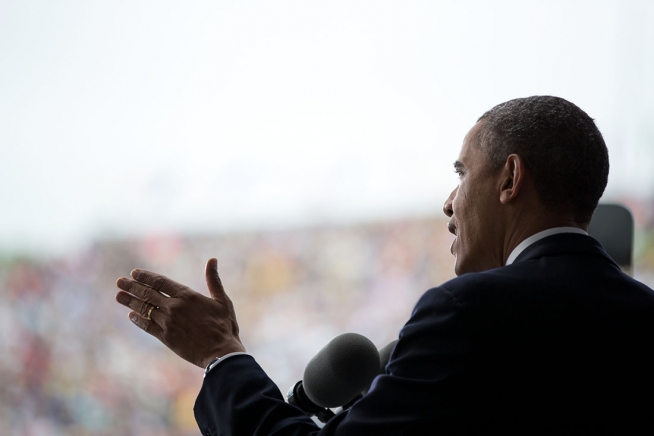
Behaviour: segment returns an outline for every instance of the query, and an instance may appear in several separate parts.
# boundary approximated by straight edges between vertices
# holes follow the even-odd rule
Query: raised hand
[[[184,359],[204,369],[214,357],[221,357],[229,353],[246,351],[239,338],[239,329],[233,305],[223,288],[217,269],[217,260],[213,258],[208,260],[205,273],[207,284],[211,297],[207,297],[162,275],[140,269],[134,269],[131,273],[132,278],[120,277],[115,284],[121,289],[116,296],[116,301],[130,308],[129,318],[137,326],[157,338],[174,352]]]

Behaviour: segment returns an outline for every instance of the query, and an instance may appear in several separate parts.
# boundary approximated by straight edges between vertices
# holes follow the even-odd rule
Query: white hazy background
[[[1,1],[0,13],[0,251],[47,255],[69,251],[95,238],[162,232],[222,231],[435,214],[456,182],[451,169],[465,133],[485,110],[510,98],[550,93],[571,100],[595,118],[609,145],[612,170],[605,199],[627,196],[650,198],[654,185],[654,2],[648,1],[215,1]]]

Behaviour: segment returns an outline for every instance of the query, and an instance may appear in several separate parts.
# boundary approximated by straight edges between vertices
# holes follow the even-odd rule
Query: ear
[[[523,160],[518,154],[512,154],[508,156],[505,164],[501,171],[500,182],[500,202],[503,204],[507,204],[515,199],[519,194],[525,182],[526,172],[526,168]]]

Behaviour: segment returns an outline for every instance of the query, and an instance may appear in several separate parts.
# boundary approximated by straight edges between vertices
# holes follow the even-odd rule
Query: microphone
[[[380,356],[378,350],[368,338],[356,333],[344,333],[334,338],[313,357],[306,366],[303,377],[287,394],[288,402],[301,409],[310,416],[314,415],[324,423],[335,415],[329,408],[342,406],[352,401],[368,386],[379,372],[380,364]]]
[[[379,350],[380,365],[378,375],[385,374],[385,368],[388,363],[390,359],[390,356],[396,345],[399,339],[395,339],[380,349]],[[362,393],[362,395],[366,395],[370,389],[371,385],[368,385]],[[344,407],[345,410],[347,407]]]
[[[383,347],[379,350],[380,360],[380,370],[379,374],[385,373],[385,368],[388,363],[390,359],[390,356],[396,345],[399,339],[395,339]]]

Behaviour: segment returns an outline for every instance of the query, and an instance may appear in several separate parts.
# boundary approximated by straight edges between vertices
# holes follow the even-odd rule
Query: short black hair
[[[576,105],[562,98],[551,96],[532,96],[510,100],[494,107],[479,117],[478,122],[483,121],[479,134],[480,144],[495,171],[502,166],[510,154],[517,154],[524,160],[526,168],[533,176],[536,191],[542,203],[553,211],[572,213],[576,223],[584,225],[589,223],[607,184],[609,169],[608,151],[602,135],[592,119]]]

